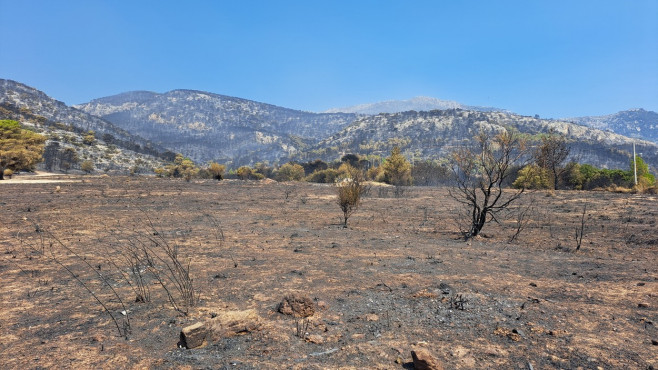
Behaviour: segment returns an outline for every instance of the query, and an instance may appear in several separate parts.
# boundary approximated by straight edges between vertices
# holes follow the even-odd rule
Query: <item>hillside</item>
[[[640,108],[623,111],[613,114],[601,116],[591,116],[572,118],[566,119],[569,121],[595,128],[614,132],[628,137],[651,141],[658,144],[658,113],[652,111],[648,111]]]
[[[633,140],[624,136],[567,122],[541,119],[500,112],[481,112],[453,109],[425,112],[407,112],[363,117],[333,136],[322,141],[310,151],[321,158],[329,159],[351,152],[384,156],[397,144],[407,156],[420,159],[425,158],[445,158],[455,147],[469,142],[473,136],[482,130],[489,131],[497,131],[510,127],[530,136],[548,132],[551,128],[566,137],[572,147],[572,157],[580,162],[611,168],[628,168]],[[639,151],[650,165],[658,168],[658,145],[647,141],[636,141]]]
[[[198,162],[213,160],[231,162],[235,165],[265,160],[274,161],[301,151],[338,131],[355,120],[357,116],[353,114],[322,114],[299,111],[243,99],[198,91],[186,90],[175,90],[162,94],[142,91],[125,93],[95,100],[75,107],[88,113],[102,117],[126,130],[142,136],[174,151],[183,153]]]
[[[91,160],[97,170],[127,172],[134,170],[141,172],[151,172],[154,166],[160,166],[163,162],[162,156],[166,157],[165,149],[154,145],[145,139],[121,129],[107,121],[70,107],[48,96],[43,92],[14,81],[0,79],[0,119],[9,119],[18,121],[34,130],[47,136],[45,160],[40,166],[50,170],[67,169],[62,163],[63,154],[67,148],[74,149],[79,163],[73,163],[69,169],[77,169],[82,161]],[[95,139],[91,142],[85,143],[84,137],[90,130],[95,132]]]
[[[338,108],[334,108],[326,111],[326,113],[339,113],[337,112],[364,114],[367,115],[374,115],[382,113],[396,113],[410,111],[429,111],[434,110],[457,109],[469,110],[487,112],[497,111],[504,112],[507,110],[491,107],[469,106],[453,101],[442,100],[430,97],[419,96],[406,100],[394,100],[371,103],[362,104],[349,107]]]

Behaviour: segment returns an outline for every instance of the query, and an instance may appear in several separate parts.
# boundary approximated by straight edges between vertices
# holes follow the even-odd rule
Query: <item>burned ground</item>
[[[655,196],[593,192],[536,192],[525,196],[519,204],[532,205],[528,224],[513,243],[507,243],[515,228],[514,216],[506,222],[485,226],[482,236],[464,243],[455,222],[459,207],[444,188],[408,188],[402,198],[393,198],[393,188],[373,187],[344,229],[332,187],[303,183],[183,181],[141,177],[78,177],[67,183],[0,183],[0,299],[0,361],[8,368],[70,367],[235,368],[408,368],[412,349],[425,348],[448,368],[580,368],[657,368],[658,314],[658,202]],[[152,296],[149,302],[135,302],[135,296],[112,264],[116,249],[132,237],[146,237],[155,230],[177,247],[180,258],[188,263],[199,296],[197,305],[184,314],[174,310],[156,281],[149,281]],[[181,328],[229,312],[246,312],[259,323],[236,335],[215,335],[200,349],[177,348]],[[309,297],[316,304],[315,313],[307,319],[277,313],[280,300],[292,294]],[[122,324],[129,316],[130,328],[122,337],[109,316],[76,278],[93,290]],[[127,308],[125,317],[122,306],[90,265],[107,277]],[[587,203],[583,243],[577,252],[575,235]],[[52,261],[52,253],[78,276],[72,275]],[[56,236],[70,251],[48,243]]]

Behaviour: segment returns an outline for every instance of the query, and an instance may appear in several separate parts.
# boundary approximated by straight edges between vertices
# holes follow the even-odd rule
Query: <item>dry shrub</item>
[[[633,193],[639,192],[634,188],[628,188],[620,186],[613,184],[604,189],[606,190],[606,191],[614,193],[620,193],[624,194]]]
[[[363,176],[360,170],[346,164],[347,176],[334,184],[337,192],[337,203],[343,213],[343,226],[347,228],[347,222],[352,213],[358,208],[362,195],[367,191],[367,187],[363,184]]]
[[[643,194],[650,194],[654,195],[658,194],[658,187],[654,186],[655,187],[650,187],[644,190]]]

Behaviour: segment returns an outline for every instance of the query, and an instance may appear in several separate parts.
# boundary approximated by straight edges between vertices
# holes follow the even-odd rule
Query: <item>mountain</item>
[[[566,119],[566,120],[602,130],[611,131],[629,137],[651,141],[658,144],[658,113],[652,111],[648,111],[641,109],[632,109],[605,116],[591,116],[571,118]]]
[[[201,163],[211,160],[230,162],[234,165],[251,163],[264,160],[273,161],[300,151],[339,131],[357,118],[357,114],[335,113],[315,113],[300,111],[233,97],[193,90],[175,90],[164,93],[158,93],[142,91],[130,92],[94,100],[75,107],[86,112],[103,118],[126,130],[140,135],[174,151],[179,152]]]
[[[546,133],[552,130],[565,136],[572,149],[571,157],[580,162],[611,168],[627,168],[631,155],[633,141],[637,142],[637,151],[642,152],[645,162],[658,169],[658,145],[649,141],[633,140],[624,136],[568,122],[553,120],[547,120],[501,112],[484,112],[450,109],[425,112],[411,111],[407,112],[361,117],[352,124],[314,146],[308,151],[324,159],[333,159],[347,153],[369,154],[387,156],[394,146],[399,146],[409,158],[423,159],[428,158],[446,158],[454,148],[467,144],[480,131],[496,132],[509,128],[515,129],[538,142],[540,134]]]
[[[498,111],[507,112],[506,110],[490,107],[469,106],[453,101],[441,100],[436,98],[419,96],[406,100],[394,100],[362,104],[349,107],[339,108],[334,108],[326,111],[326,113],[353,113],[369,115],[375,115],[381,113],[396,113],[410,111],[428,111],[435,110],[458,109],[488,112]]]
[[[4,79],[0,79],[0,119],[9,119],[17,121],[48,137],[47,147],[55,147],[62,151],[67,148],[73,148],[80,160],[92,160],[95,164],[97,169],[126,171],[137,168],[141,171],[152,171],[153,166],[160,166],[164,161],[159,157],[164,156],[165,149],[152,144],[148,140],[124,130],[105,120],[68,106],[64,103],[51,98],[43,92],[18,82]],[[89,144],[84,144],[84,137],[90,130],[95,132],[95,140]]]

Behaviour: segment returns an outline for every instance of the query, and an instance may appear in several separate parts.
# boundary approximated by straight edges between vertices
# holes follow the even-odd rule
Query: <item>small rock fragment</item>
[[[419,370],[443,370],[443,367],[436,358],[433,357],[427,350],[423,349],[418,349],[411,351],[412,359],[413,359],[414,369]]]
[[[366,320],[369,321],[377,321],[379,320],[379,316],[375,314],[367,314],[366,316]]]
[[[649,304],[645,302],[640,302],[642,303],[638,303],[638,307],[641,308],[649,308]]]
[[[189,349],[198,347],[202,345],[206,337],[207,333],[207,329],[201,321],[197,323],[183,328],[180,334],[180,342],[181,346]]]
[[[658,346],[658,340],[654,339],[650,342],[652,342],[652,345]]]
[[[312,343],[318,344],[322,344],[325,342],[322,336],[315,334],[313,334],[306,337],[306,341]]]

